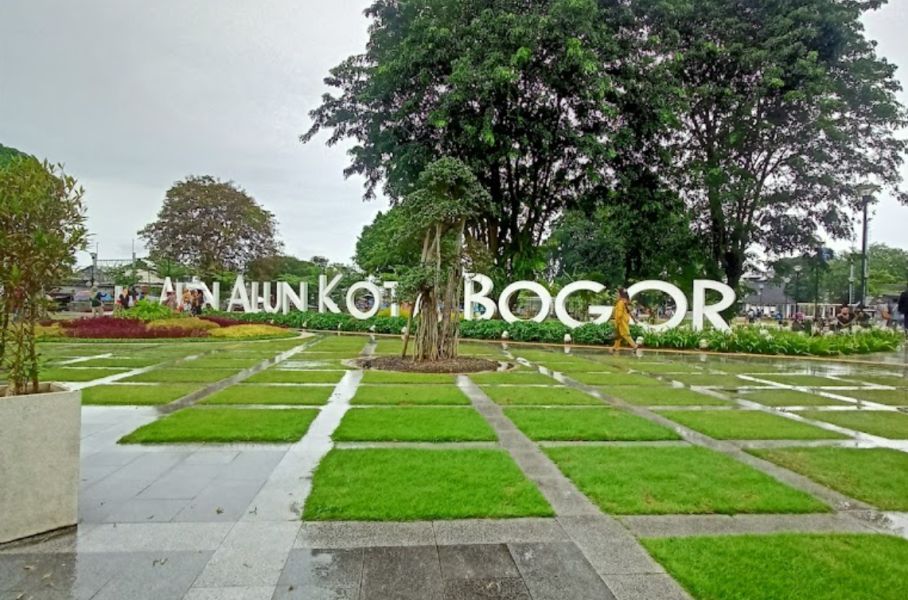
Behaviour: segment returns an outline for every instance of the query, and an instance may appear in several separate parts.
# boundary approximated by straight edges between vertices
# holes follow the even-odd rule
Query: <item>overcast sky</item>
[[[100,258],[128,258],[136,231],[154,219],[168,187],[190,174],[207,174],[236,181],[277,216],[287,252],[305,258],[318,254],[339,262],[351,259],[358,233],[386,204],[382,201],[362,202],[362,180],[344,180],[345,149],[324,146],[325,134],[306,146],[297,139],[309,126],[308,112],[326,90],[322,82],[330,67],[365,47],[367,22],[361,13],[370,0],[21,0],[4,2],[0,27],[0,143],[63,164],[85,186],[90,228],[99,244]],[[901,67],[899,78],[908,88],[908,1],[898,0],[867,19],[869,35],[879,41],[879,53]],[[871,239],[908,249],[908,209],[884,197],[871,228]]]

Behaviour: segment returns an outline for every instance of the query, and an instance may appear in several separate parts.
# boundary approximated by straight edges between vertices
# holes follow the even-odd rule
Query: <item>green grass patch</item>
[[[774,389],[772,390],[765,390],[743,391],[738,394],[740,398],[746,400],[773,407],[788,406],[825,406],[848,405],[849,403],[801,391],[786,389]]]
[[[200,385],[184,384],[164,384],[160,385],[100,385],[82,389],[82,405],[157,405],[168,404],[200,389]]]
[[[791,448],[767,450],[747,450],[752,454],[805,476],[823,485],[853,498],[870,504],[882,510],[899,511],[908,511],[908,454],[893,449],[817,448]]]
[[[407,407],[405,408],[360,408],[349,410],[333,435],[334,441],[390,441],[423,442],[487,441],[493,441],[498,438],[492,428],[478,412],[471,408],[440,407],[431,408]]]
[[[508,408],[503,411],[525,435],[533,440],[542,441],[633,441],[678,440],[680,436],[668,429],[626,412],[603,407],[604,408]]]
[[[423,386],[403,385],[396,386],[392,385],[360,385],[350,403],[356,405],[470,405],[470,400],[458,387],[451,385],[427,385]]]
[[[246,383],[314,383],[335,384],[339,382],[344,375],[345,371],[324,371],[302,370],[283,370],[271,368],[255,374],[243,381]]]
[[[771,363],[761,361],[735,362],[716,361],[712,360],[705,363],[702,363],[704,367],[714,371],[719,371],[729,374],[746,374],[775,373],[779,369]]]
[[[776,534],[652,539],[642,540],[643,545],[691,595],[700,600],[902,600],[906,597],[906,583],[908,579],[908,540],[889,536],[865,534]]]
[[[39,376],[39,380],[43,382],[52,382],[56,381],[65,382],[84,382],[124,373],[129,369],[119,369],[99,368],[83,369],[60,367],[41,370]]]
[[[371,449],[367,450],[338,450],[334,449],[321,461],[313,477],[313,489],[306,502],[303,517],[307,520],[355,520],[400,521],[485,518],[542,517],[554,516],[552,510],[539,491],[523,474],[506,452],[498,450]]]
[[[760,379],[793,386],[808,387],[851,387],[855,385],[854,383],[845,381],[830,379],[830,378],[817,375],[799,375],[795,374],[791,375],[777,374],[771,375],[764,375],[757,377]]]
[[[431,374],[409,373],[386,371],[366,371],[363,375],[362,383],[371,384],[450,384],[454,382],[454,375],[448,374]]]
[[[572,372],[567,374],[569,378],[588,385],[605,386],[642,386],[665,387],[666,383],[643,375],[629,374],[591,373]]]
[[[893,406],[908,406],[908,389],[896,389],[894,390],[851,390],[838,392],[840,395],[853,398],[864,401]]]
[[[240,372],[236,370],[220,369],[188,369],[167,368],[150,371],[126,378],[120,381],[127,382],[151,382],[174,383],[213,383],[232,376]]]
[[[389,356],[398,356],[402,353],[403,347],[403,341],[399,339],[382,338],[377,340],[375,352],[376,355]],[[408,354],[412,355],[413,350],[415,346],[414,340],[411,339],[408,349]]]
[[[786,486],[767,475],[718,452],[700,447],[642,448],[570,447],[550,447],[543,450],[582,491],[605,512],[615,514],[708,514],[829,512],[829,507],[807,494]]]
[[[665,386],[658,387],[631,387],[603,388],[604,392],[629,403],[644,406],[728,406],[729,402],[687,389]]]
[[[299,441],[320,411],[313,409],[195,409],[182,410],[144,426],[121,439],[118,443],[129,444],[182,443],[199,442],[222,443],[235,442],[285,443]]]
[[[669,375],[665,378],[682,383],[688,386],[707,387],[733,390],[745,386],[758,386],[762,384],[744,380],[732,375],[691,374],[684,374],[680,375]]]
[[[499,356],[503,354],[502,349],[500,344],[490,343],[464,343],[462,342],[458,344],[458,354],[466,356]]]
[[[234,404],[265,405],[325,405],[334,390],[330,387],[306,386],[270,386],[241,384],[229,387],[205,399],[202,403],[207,404],[221,404],[225,405]]]
[[[577,372],[588,373],[615,373],[619,370],[614,367],[600,362],[595,362],[587,360],[554,360],[550,361],[540,362],[535,363],[542,366],[550,370],[568,374]]]
[[[356,368],[343,364],[343,359],[328,359],[321,357],[311,357],[303,354],[295,356],[290,359],[283,364],[294,369],[301,370],[355,370]]]
[[[852,376],[844,376],[844,378],[857,383],[866,383],[871,384],[905,388],[908,387],[908,378],[896,375],[888,376],[867,376],[856,375]]]
[[[741,410],[719,411],[659,411],[661,415],[687,427],[716,439],[727,440],[772,440],[776,439],[791,440],[845,439],[847,436],[811,425],[799,422],[780,416],[753,410]]]
[[[498,372],[478,373],[470,375],[470,379],[475,383],[481,385],[494,385],[498,384],[519,385],[562,385],[557,381],[549,376],[536,372],[526,371],[528,372]]]
[[[324,338],[309,348],[312,352],[348,352],[352,355],[358,355],[368,342],[368,338],[363,336],[330,336]]]
[[[190,360],[185,360],[173,365],[175,368],[212,369],[245,369],[250,368],[262,362],[265,359],[245,358],[235,358],[211,356]]]
[[[899,412],[881,411],[856,410],[831,412],[825,411],[805,411],[800,414],[807,418],[826,422],[846,428],[890,439],[908,439],[908,415]]]
[[[540,387],[493,387],[484,387],[484,391],[496,404],[504,405],[603,405],[602,401],[573,388],[561,387],[544,388]]]
[[[669,373],[702,373],[702,369],[685,363],[657,362],[631,362],[626,366],[630,369],[644,373],[660,374]]]
[[[98,358],[73,364],[68,366],[89,367],[98,367],[128,369],[133,369],[155,365],[165,361],[168,359],[160,359],[155,357],[133,358],[128,356],[123,358]],[[65,365],[58,365],[62,367]]]

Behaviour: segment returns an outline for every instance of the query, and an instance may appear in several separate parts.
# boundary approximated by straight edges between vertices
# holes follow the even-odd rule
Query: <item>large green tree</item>
[[[277,223],[273,214],[262,207],[244,190],[232,181],[222,181],[210,176],[191,176],[176,183],[167,191],[163,205],[156,220],[139,231],[139,236],[144,239],[151,256],[160,264],[176,263],[193,268],[198,275],[206,277],[219,276],[226,272],[242,272],[251,261],[278,254],[282,245],[277,239]]]
[[[614,175],[609,166],[628,141],[618,107],[625,76],[636,57],[628,54],[614,34],[617,25],[607,20],[595,0],[377,0],[365,13],[371,21],[367,51],[351,57],[332,69],[326,83],[337,91],[324,96],[322,104],[312,112],[313,126],[301,139],[307,142],[323,129],[331,130],[329,145],[348,139],[355,141],[346,175],[364,175],[369,199],[381,184],[393,205],[414,190],[420,173],[439,156],[450,156],[465,163],[492,197],[488,208],[472,216],[466,226],[470,237],[487,245],[495,277],[531,277],[545,267],[539,247],[553,219]]]
[[[744,272],[749,251],[757,246],[774,254],[808,250],[820,231],[838,239],[851,234],[853,216],[861,201],[861,185],[872,181],[903,202],[908,201],[898,173],[908,142],[893,135],[908,123],[905,109],[895,99],[900,87],[894,76],[895,66],[876,56],[875,43],[865,37],[861,18],[865,11],[885,4],[884,0],[636,0],[628,5],[635,13],[633,29],[653,43],[665,85],[678,91],[680,104],[671,104],[676,123],[664,131],[659,144],[651,148],[649,162],[656,164],[668,149],[673,169],[665,170],[665,180],[675,185],[695,216],[695,232],[702,236],[709,253],[711,267],[735,287]]]

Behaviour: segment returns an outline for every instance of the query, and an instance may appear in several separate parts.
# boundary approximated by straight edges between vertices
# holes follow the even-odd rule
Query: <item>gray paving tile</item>
[[[373,546],[426,546],[435,544],[435,535],[431,522],[392,523],[372,522],[303,522],[293,548],[359,548]]]
[[[153,479],[136,480],[121,478],[118,472],[85,489],[80,494],[80,502],[87,502],[95,501],[108,503],[123,502],[136,496],[149,486]]]
[[[99,525],[89,531],[79,542],[78,548],[82,552],[129,552],[152,551],[204,551],[217,549],[234,526],[229,523],[124,523]]]
[[[184,503],[181,510],[171,519],[176,522],[235,522],[240,520],[249,505],[261,488],[262,482],[247,480],[215,480],[210,483],[193,499]]]
[[[534,482],[550,504],[557,516],[602,515],[601,511],[567,479],[560,473],[551,477],[533,477]]]
[[[88,465],[82,464],[80,468],[80,487],[87,488],[120,469],[123,465],[103,465]]]
[[[559,522],[568,533],[596,571],[605,579],[612,575],[643,574],[664,573],[664,569],[656,562],[652,558],[623,526],[613,519],[604,515],[596,517],[573,517],[559,518]]]
[[[41,598],[75,600],[87,600],[96,594],[111,578],[117,571],[116,560],[105,556],[103,560],[79,557],[78,561],[73,553],[17,556],[14,564],[10,565],[8,561],[12,556],[0,556],[0,588],[4,593],[0,594],[0,598]]]
[[[215,465],[181,465],[174,468],[165,475],[155,481],[137,496],[141,499],[191,499],[197,496],[217,475],[217,470],[222,467]]]
[[[248,452],[240,452],[236,458],[220,470],[218,477],[223,479],[238,480],[266,481],[286,453],[282,451],[252,451]]]
[[[676,581],[666,574],[646,574],[642,575],[615,575],[608,577],[607,582],[609,587],[617,600],[691,600],[691,598]]]
[[[181,511],[189,501],[184,499],[177,500],[167,499],[144,499],[134,498],[119,505],[104,518],[105,523],[130,523],[163,522],[169,521]]]
[[[106,448],[102,451],[82,458],[81,463],[82,467],[111,465],[122,466],[134,461],[140,457],[143,453],[132,450],[128,451],[117,448]]]
[[[570,538],[555,519],[528,518],[524,519],[434,521],[433,525],[438,545],[495,544],[513,542],[537,542],[570,541]]]
[[[157,479],[174,468],[189,456],[190,452],[155,451],[144,452],[139,458],[123,466],[116,475],[123,479],[131,479],[144,481]]]
[[[359,596],[363,567],[363,549],[299,549],[291,551],[279,580],[274,596],[274,600],[356,600]]]
[[[235,524],[197,580],[196,587],[244,587],[276,586],[290,550],[300,527],[299,523],[271,522],[253,523],[241,522]]]
[[[639,537],[668,537],[710,535],[775,533],[784,532],[823,533],[831,532],[850,533],[865,533],[869,530],[858,520],[846,515],[825,514],[813,515],[738,515],[734,516],[716,515],[683,515],[622,517],[620,521],[625,524],[633,534]]]
[[[443,576],[447,579],[503,579],[519,577],[519,572],[506,545],[502,544],[489,544],[487,545],[459,545],[439,546],[438,550]]]
[[[444,600],[532,600],[524,582],[519,577],[510,579],[483,579],[461,580],[446,580],[445,585]]]
[[[94,596],[91,600],[181,600],[197,577],[211,556],[211,552],[188,552],[135,553],[129,556],[129,560],[105,586]]]
[[[230,463],[241,453],[237,451],[210,450],[199,450],[186,458],[183,464],[188,465],[225,465]]]
[[[508,545],[524,581],[534,600],[587,600],[594,598],[605,600],[613,600],[614,596],[580,550],[573,543],[538,543],[534,544],[512,544]]]
[[[262,587],[236,587],[232,588],[228,587],[212,588],[193,588],[184,596],[183,600],[271,600],[275,592],[275,588],[270,586]]]
[[[363,574],[360,596],[362,600],[440,600],[444,597],[444,584],[435,546],[418,546],[414,547],[368,548],[364,550]]]

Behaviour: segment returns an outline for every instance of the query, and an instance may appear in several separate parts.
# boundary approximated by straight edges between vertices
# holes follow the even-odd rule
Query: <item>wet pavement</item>
[[[83,407],[81,522],[77,529],[0,547],[0,599],[158,600],[385,599],[546,599],[691,600],[638,543],[640,537],[767,533],[783,531],[820,532],[885,532],[908,537],[908,513],[881,512],[782,468],[744,453],[741,449],[795,446],[888,447],[908,452],[908,442],[878,438],[811,420],[807,422],[854,435],[846,441],[718,441],[663,418],[659,408],[630,405],[556,372],[554,379],[682,434],[682,442],[531,442],[469,378],[458,377],[458,384],[500,437],[497,446],[504,449],[553,506],[556,518],[535,519],[432,521],[401,523],[351,522],[301,522],[299,514],[311,487],[312,472],[332,446],[330,437],[345,413],[363,373],[347,371],[303,439],[293,444],[257,444],[117,446],[118,438],[159,417],[171,408]],[[547,458],[540,446],[571,445],[666,446],[702,445],[727,454],[837,507],[836,513],[811,515],[675,515],[615,518],[601,513]],[[839,376],[853,373],[853,367],[832,363],[806,364],[795,370],[791,361],[760,361],[768,374],[779,371]],[[488,447],[488,443],[407,444],[347,443],[338,447],[412,447],[457,448]],[[786,413],[798,408],[770,409],[719,390],[708,390],[744,409]],[[669,357],[669,361],[708,370],[700,356]],[[221,388],[219,384],[179,403],[182,408]],[[762,379],[753,383],[776,389],[797,388]],[[284,353],[275,362],[292,360],[298,350]],[[647,352],[647,362],[660,363],[660,355]],[[239,381],[259,368],[238,375]],[[671,378],[659,372],[647,376]]]

